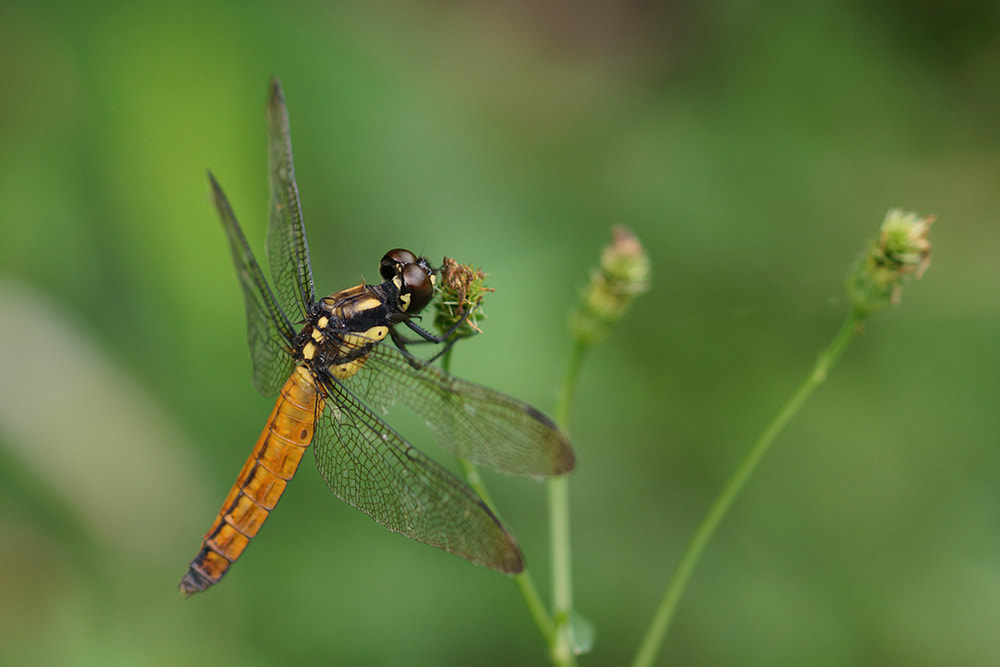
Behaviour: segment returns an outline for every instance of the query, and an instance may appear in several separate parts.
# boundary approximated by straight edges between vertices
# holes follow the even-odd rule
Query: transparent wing
[[[295,334],[282,309],[275,299],[252,253],[228,201],[214,177],[209,173],[214,200],[225,229],[243,293],[247,324],[247,338],[253,363],[253,384],[264,395],[276,395],[294,369],[294,360],[291,354],[291,342]]]
[[[401,351],[386,344],[374,346],[368,361],[354,377],[347,381],[349,387],[371,405],[384,413],[398,400],[423,418],[441,446],[463,458],[507,473],[544,476],[568,473],[574,466],[574,453],[567,438],[550,419],[528,404],[498,391],[456,378],[431,365],[416,369]]]
[[[342,500],[367,514],[377,522],[412,539],[438,547],[478,564],[507,573],[523,571],[523,561],[515,541],[473,491],[456,477],[407,443],[342,385],[331,378],[326,378],[321,382],[328,399],[325,411],[317,423],[314,447],[319,471],[333,492]]]
[[[305,319],[309,309],[316,300],[310,263],[308,247],[295,176],[287,110],[280,82],[274,78],[268,108],[270,185],[271,189],[270,218],[267,239],[267,256],[279,304],[287,315],[297,321]]]

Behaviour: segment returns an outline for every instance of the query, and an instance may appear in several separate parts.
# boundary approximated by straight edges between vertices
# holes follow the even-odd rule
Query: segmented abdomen
[[[267,424],[211,527],[204,537],[203,545],[180,584],[180,590],[187,596],[206,589],[220,580],[257,532],[282,495],[289,480],[293,477],[306,450],[312,440],[317,416],[322,410],[323,400],[309,371],[303,366],[299,366],[284,385]]]

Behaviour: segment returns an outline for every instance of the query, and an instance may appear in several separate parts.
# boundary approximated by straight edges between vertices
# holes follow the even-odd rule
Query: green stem
[[[547,483],[552,567],[552,585],[553,615],[555,623],[555,642],[550,644],[550,654],[553,662],[558,665],[574,665],[575,661],[570,634],[570,618],[573,610],[570,538],[570,517],[568,476],[552,477]],[[582,360],[587,347],[583,342],[577,340],[573,349],[556,406],[555,421],[564,431],[568,430],[569,414]]]
[[[542,635],[547,645],[551,647],[556,643],[556,632],[553,622],[527,569],[514,576],[514,582],[532,618]],[[469,461],[460,457],[456,457],[463,471],[467,482],[494,513],[499,518],[495,505],[481,476],[475,465]],[[445,372],[450,372],[450,365],[452,348],[448,350],[442,358],[441,365]]]
[[[547,645],[552,646],[555,641],[555,631],[553,622],[543,602],[536,586],[529,572],[526,569],[513,577],[519,592],[532,618],[542,635]],[[475,465],[461,457],[457,458],[468,483],[499,518],[495,505]]]
[[[708,542],[761,459],[779,434],[815,389],[825,380],[830,369],[836,362],[856,333],[863,318],[859,313],[852,312],[826,349],[819,355],[812,371],[752,444],[745,457],[707,512],[683,554],[669,582],[664,595],[632,663],[633,667],[647,667],[654,661],[688,582]]]
[[[556,640],[556,634],[553,622],[527,569],[514,576],[514,582],[533,620],[540,631],[547,645],[552,646]]]
[[[560,391],[557,402],[555,414],[555,421],[563,430],[567,430],[572,402],[584,354],[589,347],[583,341],[576,340],[573,348]]]

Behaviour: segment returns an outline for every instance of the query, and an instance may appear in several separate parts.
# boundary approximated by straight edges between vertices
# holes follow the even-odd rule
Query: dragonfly
[[[287,109],[280,82],[274,79],[268,105],[270,212],[266,245],[272,290],[253,254],[227,198],[211,172],[207,175],[242,288],[255,387],[262,394],[279,396],[263,430],[179,585],[186,597],[217,584],[246,549],[280,499],[311,444],[319,472],[335,495],[392,531],[501,572],[514,574],[524,570],[523,558],[516,541],[481,498],[462,480],[413,446],[382,419],[392,405],[400,402],[424,419],[438,444],[462,458],[507,473],[539,477],[568,474],[574,467],[574,452],[566,435],[540,411],[516,398],[453,376],[408,352],[407,345],[417,342],[448,343],[417,325],[419,314],[433,299],[438,270],[426,259],[404,249],[389,250],[379,262],[380,283],[356,285],[317,300],[294,167]],[[401,326],[417,334],[417,339],[403,337]]]

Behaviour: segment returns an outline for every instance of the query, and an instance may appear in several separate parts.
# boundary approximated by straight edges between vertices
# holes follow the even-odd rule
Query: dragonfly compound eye
[[[386,253],[380,262],[379,272],[383,280],[389,280],[402,272],[405,265],[411,264],[417,262],[417,257],[409,250],[397,248]]]
[[[410,300],[406,310],[411,313],[416,313],[422,310],[430,301],[433,293],[433,282],[430,275],[424,267],[416,263],[409,263],[402,269],[403,288],[404,292],[410,294]]]

